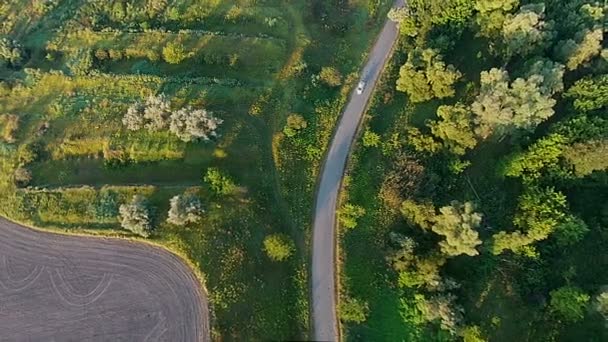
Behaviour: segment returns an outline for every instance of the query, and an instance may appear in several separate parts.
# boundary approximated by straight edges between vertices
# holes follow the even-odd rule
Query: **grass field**
[[[15,0],[0,3],[0,33],[18,42],[23,52],[22,63],[0,67],[0,196],[3,200],[0,214],[41,226],[73,232],[84,229],[128,236],[120,227],[118,217],[99,215],[99,199],[114,193],[115,207],[139,193],[147,196],[154,211],[155,234],[150,238],[185,253],[205,276],[215,318],[212,324],[216,340],[278,340],[307,338],[309,329],[308,286],[308,243],[313,193],[318,166],[358,69],[391,4],[388,0],[322,1],[235,0],[121,1],[46,1]],[[207,108],[223,120],[218,138],[210,142],[184,142],[166,131],[127,131],[121,121],[130,104],[162,92],[174,107]],[[203,201],[205,214],[200,222],[179,228],[165,223],[170,198],[185,191],[196,194]],[[284,232],[296,242],[296,254],[286,262],[272,262],[261,249],[265,236]],[[234,181],[238,190],[230,196],[215,195],[203,184],[203,174],[213,166]],[[297,113],[307,121],[307,127],[290,138],[282,132],[289,114]],[[341,86],[326,86],[318,75],[322,67],[335,67],[341,75]],[[21,165],[31,172],[29,187],[16,187],[13,174]],[[170,59],[167,50],[173,44],[179,45],[178,59]]]

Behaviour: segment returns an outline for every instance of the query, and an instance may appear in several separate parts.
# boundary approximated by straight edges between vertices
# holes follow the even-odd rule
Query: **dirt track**
[[[0,218],[0,341],[198,341],[209,340],[209,323],[207,298],[198,281],[187,266],[176,256],[162,249],[123,240],[66,236],[40,232],[25,228]]]

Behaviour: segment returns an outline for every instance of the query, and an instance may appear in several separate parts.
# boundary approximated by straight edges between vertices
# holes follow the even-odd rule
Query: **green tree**
[[[570,70],[574,70],[599,55],[602,49],[603,31],[602,27],[580,33],[576,39],[569,39],[560,43],[557,48],[557,54],[565,62],[568,69]]]
[[[435,209],[431,202],[417,203],[411,200],[405,200],[401,206],[401,212],[404,217],[410,225],[418,226],[423,229],[428,230],[432,227],[435,222],[436,217]]]
[[[415,103],[422,102],[435,98],[444,98],[453,96],[455,93],[453,86],[463,75],[452,65],[446,65],[442,57],[436,50],[430,49],[416,49],[408,55],[408,60],[400,69],[399,78],[396,84],[396,89],[404,92],[408,94],[411,101]]]
[[[216,168],[208,168],[204,177],[203,178],[204,182],[208,184],[211,190],[215,193],[219,195],[229,195],[234,193],[236,189],[236,186],[232,180],[228,177],[222,174],[220,170]]]
[[[340,320],[344,322],[352,322],[358,324],[362,323],[366,321],[369,310],[368,304],[367,303],[356,298],[349,298],[344,299],[340,301],[338,312],[339,312]]]
[[[551,291],[550,296],[551,297],[549,307],[550,311],[566,321],[571,322],[576,322],[582,320],[584,316],[586,307],[590,299],[590,297],[579,288],[571,286],[565,286],[558,289]]]
[[[597,295],[594,301],[593,308],[604,317],[604,319],[608,321],[608,290],[604,290],[604,291]]]
[[[167,63],[174,64],[179,64],[184,60],[192,56],[192,54],[185,51],[184,47],[181,43],[177,42],[169,42],[162,50],[162,54],[163,58]]]
[[[292,255],[295,250],[295,245],[291,239],[287,235],[283,234],[273,234],[265,237],[263,244],[263,248],[267,255],[274,261],[283,261],[287,259]]]
[[[485,342],[487,341],[482,335],[481,329],[477,326],[468,326],[464,328],[463,328],[460,333],[463,339],[463,342]]]
[[[422,133],[418,128],[412,127],[407,130],[407,141],[410,146],[412,146],[415,151],[424,153],[428,153],[433,154],[437,152],[441,149],[441,143],[436,141],[433,137]]]
[[[440,208],[440,214],[435,217],[435,223],[432,227],[432,231],[446,238],[439,243],[442,252],[448,256],[457,256],[461,254],[466,254],[470,256],[474,256],[479,254],[475,247],[482,243],[476,230],[480,226],[482,219],[482,215],[474,211],[476,206],[471,202],[460,203],[454,200],[451,205]]]
[[[380,135],[370,130],[366,130],[363,135],[362,140],[362,142],[363,146],[368,147],[377,147],[381,144],[381,139]]]
[[[601,140],[592,140],[582,143],[577,143],[567,147],[563,154],[565,158],[574,168],[574,174],[579,177],[584,177],[596,171],[608,170],[608,139],[603,139]]]
[[[126,229],[134,233],[144,237],[148,237],[151,235],[153,228],[151,222],[151,212],[146,199],[140,195],[135,195],[132,199],[130,203],[121,205],[119,209],[121,220],[121,226]]]
[[[553,106],[557,102],[547,94],[543,94],[542,83],[542,78],[532,77],[526,79],[518,78],[509,85],[509,77],[507,71],[495,68],[481,73],[481,87],[480,92],[471,107],[472,111],[475,115],[474,119],[477,126],[476,132],[481,138],[485,139],[492,135],[501,137],[512,132],[517,129],[533,130],[539,124],[554,114]]]
[[[342,84],[342,76],[341,74],[336,68],[332,67],[323,67],[319,75],[320,80],[324,82],[326,84],[331,87],[336,87]]]
[[[474,6],[477,12],[476,21],[479,27],[479,34],[485,37],[491,38],[499,35],[507,18],[509,18],[509,13],[519,7],[519,0],[474,0]]]
[[[507,17],[503,24],[502,33],[507,56],[516,55],[526,56],[543,49],[547,47],[554,35],[551,29],[551,24],[545,21],[545,7],[544,3],[536,3],[522,6],[516,14],[511,17]]]
[[[472,123],[473,117],[470,109],[459,103],[452,106],[445,105],[437,108],[437,115],[442,120],[436,121],[432,121],[429,125],[434,136],[442,140],[446,148],[450,151],[458,155],[464,155],[467,149],[475,148],[477,142],[476,137],[472,127]]]
[[[554,233],[556,241],[559,246],[566,246],[574,244],[582,240],[585,235],[590,231],[587,225],[582,219],[573,216],[564,220],[561,224],[557,225]]]
[[[574,99],[574,105],[575,109],[587,112],[607,107],[608,105],[608,73],[591,78],[584,78],[576,81],[574,85],[567,90],[565,97]]]
[[[339,221],[342,227],[349,229],[355,228],[357,225],[357,220],[365,214],[365,210],[362,206],[354,205],[346,202],[338,212]]]
[[[534,186],[529,186],[523,194],[519,197],[517,210],[513,222],[515,226],[520,228],[528,234],[533,240],[538,241],[546,239],[556,228],[559,224],[563,223],[566,216],[567,204],[566,197],[560,192],[555,191],[555,189],[550,187],[542,188]]]
[[[505,176],[514,177],[521,177],[525,181],[529,181],[540,178],[543,174],[558,168],[558,163],[562,155],[568,141],[564,135],[558,133],[554,133],[542,138],[530,146],[527,151],[511,156],[504,165],[502,172]]]

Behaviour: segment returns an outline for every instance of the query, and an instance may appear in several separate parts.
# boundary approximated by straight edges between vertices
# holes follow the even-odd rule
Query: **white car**
[[[366,85],[366,82],[364,81],[360,81],[357,86],[356,91],[358,95],[361,95]]]

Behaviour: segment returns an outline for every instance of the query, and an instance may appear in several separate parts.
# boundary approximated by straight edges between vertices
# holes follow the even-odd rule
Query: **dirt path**
[[[376,83],[392,51],[398,36],[398,30],[396,24],[387,20],[371,52],[367,62],[361,74],[367,85],[362,94],[353,93],[343,113],[334,135],[322,172],[317,193],[313,232],[312,289],[312,309],[315,341],[333,341],[338,340],[338,325],[336,309],[336,281],[335,277],[336,241],[336,208],[338,196],[347,158],[358,127]],[[396,0],[395,6],[404,6],[404,0]]]
[[[144,244],[115,239],[79,237],[40,232],[0,219],[0,341],[210,341],[208,305],[206,294],[189,268],[176,256],[162,249]]]

